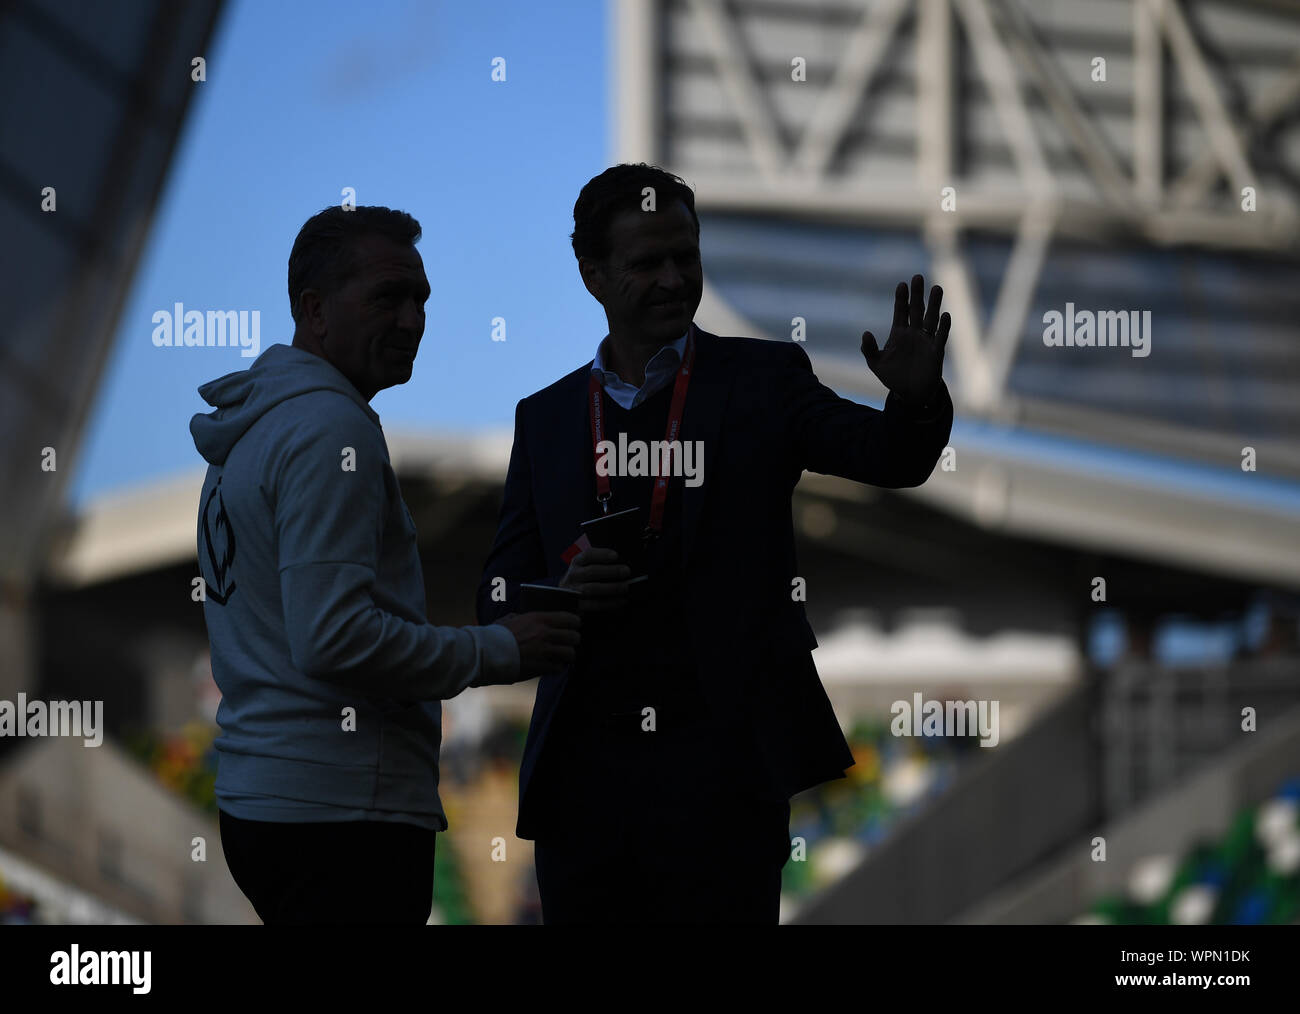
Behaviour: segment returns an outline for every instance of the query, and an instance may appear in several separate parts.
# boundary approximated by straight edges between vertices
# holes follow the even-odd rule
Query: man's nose
[[[657,274],[656,282],[658,287],[670,292],[679,292],[684,286],[683,276],[672,257],[665,257]]]
[[[419,336],[423,333],[425,321],[424,307],[413,298],[405,300],[398,314],[397,325],[400,330]]]

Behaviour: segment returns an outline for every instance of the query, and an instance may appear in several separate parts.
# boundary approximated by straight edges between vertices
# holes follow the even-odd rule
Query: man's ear
[[[300,319],[309,332],[319,340],[323,339],[328,329],[326,324],[324,302],[319,292],[314,289],[306,288],[301,291],[299,302]]]
[[[605,285],[605,278],[603,269],[600,263],[591,258],[581,257],[578,262],[581,277],[588,292],[599,302],[603,305],[604,301],[603,296]]]

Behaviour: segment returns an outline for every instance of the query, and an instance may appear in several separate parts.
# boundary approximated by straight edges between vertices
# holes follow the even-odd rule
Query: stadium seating
[[[1220,840],[1198,842],[1180,859],[1156,855],[1134,865],[1129,878],[1127,893],[1102,896],[1075,923],[1112,924],[1201,924],[1224,925],[1289,924],[1300,920],[1300,776],[1287,780],[1272,798],[1257,807],[1243,808]]]

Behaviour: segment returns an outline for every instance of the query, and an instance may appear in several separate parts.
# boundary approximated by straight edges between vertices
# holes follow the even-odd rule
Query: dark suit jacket
[[[924,415],[890,393],[883,412],[843,399],[818,382],[799,343],[716,336],[696,328],[696,361],[682,421],[681,439],[704,441],[703,484],[684,488],[682,510],[689,635],[707,699],[726,714],[742,714],[764,759],[773,793],[783,798],[844,773],[854,762],[811,659],[817,643],[801,602],[792,600],[792,581],[797,575],[791,494],[804,469],[889,488],[916,487],[927,480],[947,442],[954,410],[943,383]],[[557,584],[567,570],[561,554],[579,536],[579,524],[598,513],[591,476],[592,445],[587,403],[590,362],[519,403],[499,525],[478,592],[478,619],[483,625],[517,610],[520,582]],[[540,679],[521,770],[518,836],[531,839],[539,823],[530,793],[570,674],[566,671]],[[492,580],[506,578],[506,602],[492,602]]]

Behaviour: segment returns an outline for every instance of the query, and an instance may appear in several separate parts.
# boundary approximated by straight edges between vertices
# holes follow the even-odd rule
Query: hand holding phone
[[[646,577],[644,553],[644,527],[641,508],[634,508],[601,516],[582,523],[581,528],[591,545],[599,549],[613,550],[618,555],[618,561],[630,569],[629,582],[643,581]]]
[[[560,582],[560,589],[568,589],[579,594],[581,612],[609,612],[624,608],[627,604],[628,588],[631,571],[629,567],[620,562],[618,554],[614,550],[606,548],[590,548],[573,557],[568,570]]]

